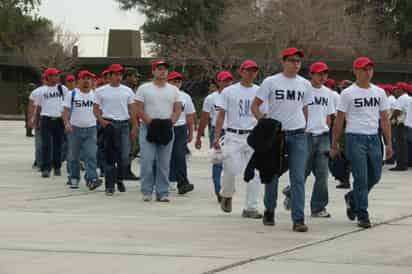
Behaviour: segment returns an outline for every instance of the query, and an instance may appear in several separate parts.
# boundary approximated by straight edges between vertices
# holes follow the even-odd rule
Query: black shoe
[[[54,169],[54,176],[61,176],[61,170],[59,169]]]
[[[106,196],[113,196],[115,191],[113,188],[108,188],[110,189],[106,189],[105,192]]]
[[[339,189],[350,189],[350,183],[348,182],[339,182],[341,183],[337,185],[336,188]]]
[[[263,219],[263,221],[262,219],[264,225],[267,226],[273,226],[275,225],[274,216],[274,211],[265,210],[264,212]]]
[[[346,214],[348,218],[350,221],[354,221],[356,217],[355,212],[354,212],[351,204],[349,199],[349,195],[347,193],[344,197],[346,206]]]
[[[222,197],[221,204],[221,208],[224,212],[229,213],[232,211],[232,198]]]
[[[43,178],[47,178],[50,177],[50,172],[48,171],[43,171],[42,170],[41,175]]]
[[[66,185],[70,186],[72,183],[70,178],[69,177],[66,183]]]
[[[118,191],[121,192],[126,192],[126,188],[123,182],[118,182],[117,185]]]
[[[293,227],[293,231],[296,232],[306,232],[308,231],[308,227],[304,224],[304,221],[296,221],[295,223],[294,221]]]
[[[194,190],[194,185],[189,183],[184,184],[179,186],[178,184],[178,194],[183,195]]]
[[[391,168],[388,170],[393,171],[406,171],[409,169],[406,167],[393,167],[395,168]]]
[[[92,191],[96,189],[102,185],[102,180],[98,179],[94,180],[92,180],[87,183],[87,187]]]
[[[371,223],[369,219],[361,219],[363,220],[358,220],[358,226],[362,228],[367,229],[372,227]]]

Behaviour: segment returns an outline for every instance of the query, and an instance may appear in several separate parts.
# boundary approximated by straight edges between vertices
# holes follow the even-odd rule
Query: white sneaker
[[[177,191],[177,182],[170,182],[169,187],[169,191],[173,192]]]
[[[143,201],[146,202],[150,202],[152,199],[152,195],[143,195]]]

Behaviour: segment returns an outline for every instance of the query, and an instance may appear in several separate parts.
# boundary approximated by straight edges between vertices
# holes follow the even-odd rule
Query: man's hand
[[[201,149],[202,143],[200,138],[197,138],[195,144],[195,148],[199,150]]]
[[[105,128],[111,123],[108,121],[103,119],[100,121],[100,125],[104,128]]]
[[[68,134],[73,132],[73,129],[70,123],[65,123],[64,127],[65,125],[65,133]]]
[[[220,138],[215,138],[213,142],[213,145],[214,149],[219,150],[221,149],[220,142]]]
[[[386,158],[388,159],[392,158],[393,154],[393,150],[391,145],[387,145],[389,146],[386,146]]]

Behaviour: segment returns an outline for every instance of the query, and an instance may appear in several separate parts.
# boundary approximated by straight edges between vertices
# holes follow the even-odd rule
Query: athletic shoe
[[[87,185],[89,189],[90,190],[92,191],[96,189],[101,186],[102,182],[102,180],[98,179],[94,179],[96,180],[92,180],[88,181]]]
[[[75,180],[77,179],[71,181],[71,183],[70,188],[73,189],[79,189],[79,180]]]
[[[232,198],[222,197],[221,204],[221,208],[224,212],[229,213],[232,211]]]
[[[308,227],[304,224],[304,221],[296,221],[295,223],[294,221],[293,227],[293,231],[296,232],[306,232],[308,231]]]
[[[170,201],[168,197],[169,196],[164,196],[162,197],[157,197],[156,201],[159,202],[165,203],[169,203]]]
[[[117,184],[118,191],[121,192],[126,192],[126,188],[123,182],[119,181]]]
[[[178,186],[178,194],[183,195],[194,190],[194,185],[192,184],[187,183],[185,184],[184,184],[180,186]]]
[[[318,212],[314,213],[313,214],[312,212],[311,217],[316,218],[330,218],[331,216],[332,215],[325,210],[327,209],[324,209]]]
[[[355,211],[354,213],[349,197],[349,196],[347,193],[344,197],[346,206],[346,214],[349,220],[354,221],[356,217]]]
[[[245,218],[256,219],[260,219],[262,218],[262,214],[260,213],[256,210],[245,210],[245,208],[242,212],[242,217]]]
[[[275,225],[274,216],[274,211],[266,210],[264,211],[263,220],[263,224],[266,226],[273,226]]]
[[[115,191],[114,188],[109,188],[111,189],[106,189],[105,192],[106,196],[113,196]]]
[[[146,194],[144,195],[143,196],[143,200],[144,202],[148,202],[152,201],[152,195],[150,194],[151,195]]]
[[[44,178],[46,178],[50,177],[50,172],[48,171],[44,171],[40,172],[43,173],[40,175]]]
[[[358,220],[358,224],[357,225],[362,228],[367,229],[372,227],[371,223],[369,219],[361,219],[363,220]]]

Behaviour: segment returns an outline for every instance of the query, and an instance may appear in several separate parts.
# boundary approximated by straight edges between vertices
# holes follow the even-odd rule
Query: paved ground
[[[329,209],[333,216],[330,220],[317,220],[306,217],[311,232],[304,234],[292,233],[289,214],[282,208],[278,209],[275,227],[264,227],[259,220],[245,220],[240,217],[244,194],[244,184],[239,182],[237,195],[234,200],[234,212],[228,215],[221,212],[215,200],[210,179],[210,166],[205,152],[196,152],[190,159],[190,175],[197,191],[184,197],[173,195],[171,204],[143,203],[136,183],[127,181],[128,193],[117,194],[112,198],[106,197],[102,191],[88,192],[84,187],[77,192],[65,188],[65,177],[42,179],[31,167],[33,151],[32,139],[23,137],[23,122],[1,121],[0,126],[0,245],[0,274],[51,273],[101,274],[110,273],[251,273],[255,274],[278,273],[286,274],[301,273],[329,274],[334,273],[377,273],[412,274],[412,183],[409,172],[401,173],[384,173],[382,183],[374,189],[370,201],[372,220],[376,225],[372,230],[361,231],[345,217],[342,191],[335,191],[332,178],[330,184],[331,202]],[[284,186],[288,178],[283,177],[281,181]]]

